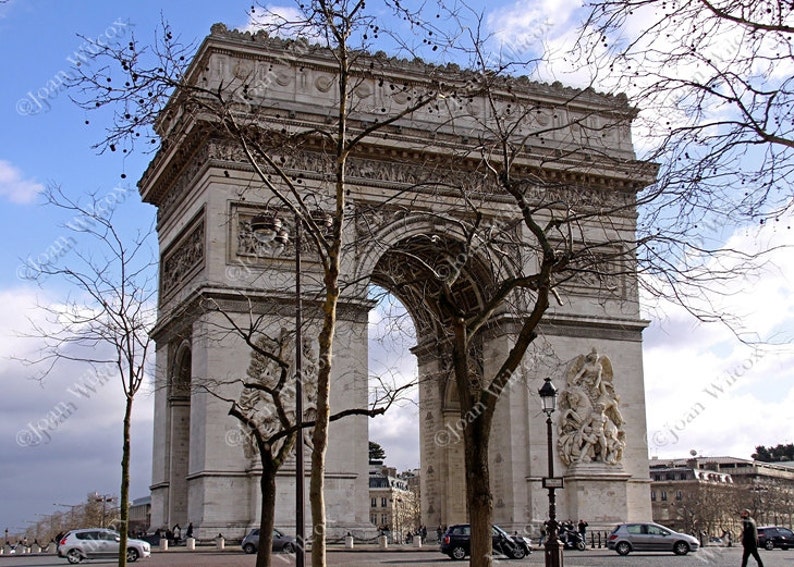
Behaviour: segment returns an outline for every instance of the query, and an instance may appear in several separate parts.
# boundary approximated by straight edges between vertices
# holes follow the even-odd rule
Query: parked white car
[[[120,534],[113,530],[101,528],[88,528],[68,531],[58,542],[58,556],[67,559],[70,564],[77,564],[87,559],[110,558],[117,557],[119,552]],[[130,538],[127,542],[127,549],[126,553],[127,561],[131,563],[142,557],[149,557],[151,553],[151,547],[149,543],[141,540]]]

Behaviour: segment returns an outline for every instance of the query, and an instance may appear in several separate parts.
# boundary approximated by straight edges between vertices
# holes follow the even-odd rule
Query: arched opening
[[[383,416],[369,421],[369,440],[379,445],[384,450],[385,460],[370,459],[370,522],[391,536],[393,542],[404,543],[422,524],[421,511],[418,386],[417,381],[417,360],[410,350],[416,345],[416,335],[413,320],[400,300],[382,287],[370,286],[369,297],[378,303],[369,313],[368,336],[368,353],[369,387],[371,401],[377,401],[390,393],[396,393],[398,398]]]
[[[465,311],[476,310],[481,303],[482,288],[493,278],[476,260],[465,253],[463,244],[448,235],[421,232],[394,243],[378,260],[372,274],[373,290],[382,290],[383,297],[392,297],[399,309],[392,309],[392,315],[384,322],[383,310],[384,300],[379,301],[380,311],[375,315],[381,328],[393,332],[402,349],[397,360],[405,360],[409,355],[417,385],[411,406],[410,421],[411,439],[419,439],[418,491],[421,496],[421,510],[416,527],[424,524],[433,535],[438,527],[466,519],[464,449],[461,433],[457,425],[460,421],[460,408],[449,363],[448,322],[440,308],[442,280],[450,279],[456,306]],[[396,412],[387,415],[387,427],[398,428],[404,415]],[[377,370],[377,359],[370,357],[370,375]],[[378,344],[370,338],[370,349],[377,351]],[[406,321],[411,322],[411,334],[405,333]],[[370,425],[370,438],[377,440]],[[405,344],[406,337],[410,337],[411,345]],[[481,359],[474,366],[481,367]],[[481,351],[474,356],[480,359]]]
[[[168,527],[175,525],[186,526],[188,521],[188,485],[190,442],[191,381],[192,373],[192,357],[190,345],[184,342],[177,350],[173,362],[168,396],[170,433],[169,492],[168,503]]]

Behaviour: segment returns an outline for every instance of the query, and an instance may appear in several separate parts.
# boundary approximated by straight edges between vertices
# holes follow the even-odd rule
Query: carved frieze
[[[196,273],[204,267],[206,255],[205,246],[205,222],[203,212],[183,233],[172,247],[164,254],[161,264],[161,298],[166,298],[185,283]]]

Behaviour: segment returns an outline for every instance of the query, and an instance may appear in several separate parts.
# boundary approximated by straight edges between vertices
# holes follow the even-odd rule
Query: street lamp
[[[77,527],[77,523],[75,521],[75,509],[80,508],[84,506],[84,504],[72,505],[56,503],[53,503],[53,506],[57,506],[66,507],[70,508],[69,517],[69,525],[68,523],[70,529]]]
[[[295,280],[295,399],[296,423],[302,423],[303,415],[302,358],[302,317],[301,256],[303,220],[296,208],[294,212]],[[303,428],[297,432],[295,447],[296,459],[295,481],[296,485],[296,567],[305,567],[305,473]],[[254,217],[251,222],[251,230],[255,238],[263,244],[274,246],[277,252],[282,251],[289,238],[289,233],[282,220],[276,213],[266,211]],[[322,230],[330,228],[333,218],[317,206],[310,214],[314,223]]]
[[[551,415],[556,410],[557,396],[557,390],[548,376],[539,390],[543,411],[547,417],[548,477],[543,479],[543,486],[548,489],[549,511],[549,518],[547,528],[547,538],[544,551],[546,567],[563,567],[563,545],[558,536],[558,529],[559,525],[556,519],[556,501],[555,490],[563,487],[562,478],[555,478],[553,464],[552,423]]]
[[[106,503],[114,501],[112,495],[107,494],[101,495],[95,492],[94,497],[94,501],[103,503],[102,504],[101,523],[100,527],[103,528],[105,527],[106,510]]]
[[[401,522],[400,511],[400,506],[403,502],[402,498],[398,497],[394,501],[394,508],[393,512],[394,518],[394,525],[396,533],[395,539],[395,543],[404,543],[402,532],[404,526],[404,522]]]

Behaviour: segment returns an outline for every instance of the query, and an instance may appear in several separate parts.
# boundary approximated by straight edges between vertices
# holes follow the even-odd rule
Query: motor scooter
[[[570,529],[562,529],[560,532],[559,539],[564,543],[564,549],[575,549],[583,552],[586,548],[586,543],[584,538],[578,531]]]

